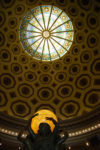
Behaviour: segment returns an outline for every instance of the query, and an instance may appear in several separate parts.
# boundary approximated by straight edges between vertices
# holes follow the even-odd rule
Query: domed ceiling
[[[28,12],[27,14],[22,21],[20,28],[20,38],[23,46],[28,54],[30,54],[34,58],[40,60],[48,61],[57,59],[64,55],[67,52],[71,45],[73,41],[74,32],[72,24],[70,19],[66,14],[65,12],[52,5],[43,5],[36,7]]]
[[[61,120],[69,119],[83,115],[96,109],[100,106],[100,41],[99,43],[100,35],[100,5],[99,0],[76,0],[78,1],[72,0],[32,0],[1,0],[0,3],[0,111],[10,116],[27,120],[34,114],[37,110],[45,108],[52,110]],[[20,34],[20,27],[22,20],[26,14],[36,7],[40,6],[42,5],[52,5],[63,11],[67,14],[71,21],[73,25],[74,32],[74,36],[72,44],[70,48],[65,55],[60,58],[56,60],[50,61],[46,61],[38,60],[34,58],[26,53],[24,48],[21,43]],[[48,36],[47,31],[43,36]]]

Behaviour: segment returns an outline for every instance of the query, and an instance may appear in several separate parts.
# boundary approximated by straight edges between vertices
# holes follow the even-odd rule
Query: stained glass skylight
[[[24,18],[21,23],[20,30],[20,39],[25,50],[28,53],[34,58],[40,60],[48,61],[57,59],[63,56],[69,49],[73,41],[74,30],[73,27],[72,23],[70,19],[64,11],[54,6],[48,5],[44,5],[36,7],[35,8],[28,12]]]

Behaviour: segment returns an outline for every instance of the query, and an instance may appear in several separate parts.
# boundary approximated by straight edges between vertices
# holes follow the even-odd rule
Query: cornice
[[[84,140],[86,140],[92,136],[94,136],[100,133],[100,110],[99,108],[94,111],[91,112],[86,115],[79,117],[68,120],[59,121],[60,125],[60,128],[64,130],[69,133],[69,138],[67,139],[65,143],[68,144],[74,144],[76,142],[80,142]],[[5,139],[5,138],[11,141],[13,137],[13,141],[18,142],[16,137],[17,137],[19,130],[27,126],[28,121],[17,118],[14,118],[10,116],[8,116],[2,113],[0,113],[0,127],[2,127],[6,130],[13,130],[11,131],[16,133],[15,134],[7,135],[7,131],[3,133],[0,133],[1,137]],[[9,135],[9,139],[8,137]]]

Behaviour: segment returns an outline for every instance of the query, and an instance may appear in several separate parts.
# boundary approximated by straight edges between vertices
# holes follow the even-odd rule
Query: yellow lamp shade
[[[31,128],[34,132],[36,135],[38,132],[40,123],[45,123],[50,124],[48,125],[50,126],[52,133],[55,127],[54,123],[50,120],[47,120],[46,117],[48,117],[52,118],[56,121],[58,121],[56,115],[52,112],[49,110],[43,109],[45,110],[40,110],[35,113],[35,114],[39,114],[38,115],[32,118],[31,123]]]

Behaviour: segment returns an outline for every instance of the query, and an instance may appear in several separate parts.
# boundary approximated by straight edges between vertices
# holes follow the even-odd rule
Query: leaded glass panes
[[[73,27],[72,23],[70,19],[65,12],[58,8],[54,6],[48,5],[42,5],[44,6],[39,6],[33,9],[29,12],[28,12],[24,18],[21,23],[20,30],[20,39],[25,50],[28,53],[33,57],[39,60],[41,60],[48,61],[57,59],[64,55],[69,49],[73,41],[74,30]]]

